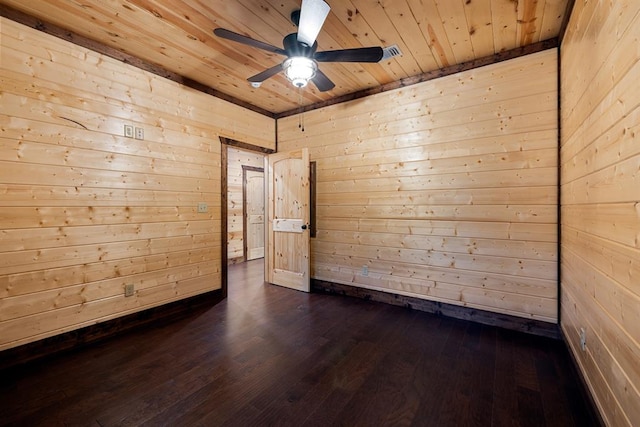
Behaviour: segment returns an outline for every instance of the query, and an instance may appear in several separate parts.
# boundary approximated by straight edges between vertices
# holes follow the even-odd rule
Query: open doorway
[[[264,253],[264,153],[247,150],[235,147],[227,147],[227,263],[232,264],[244,262],[251,259],[262,258]]]
[[[234,264],[244,262],[251,259],[262,258],[264,254],[264,153],[233,147],[227,147],[227,264]]]
[[[264,252],[264,212],[264,181],[264,164],[265,156],[275,151],[268,149],[221,137],[222,185],[222,277],[223,294],[227,294],[227,277],[228,265],[235,264],[243,264],[253,259],[253,264],[263,262]]]

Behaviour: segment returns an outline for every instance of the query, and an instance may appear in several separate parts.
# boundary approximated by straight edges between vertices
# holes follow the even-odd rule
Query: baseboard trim
[[[58,355],[139,328],[162,325],[213,306],[223,299],[222,290],[214,290],[160,306],[151,308],[135,313],[85,327],[5,350],[0,352],[0,373],[4,370]]]
[[[391,293],[314,279],[311,279],[311,287],[313,292],[343,295],[353,297],[395,305],[443,316],[466,320],[488,325],[494,326],[558,340],[562,339],[559,326],[556,324],[514,316],[450,304]]]
[[[580,368],[577,360],[571,348],[563,330],[559,328],[560,334],[570,358],[572,367],[575,375],[579,380],[581,396],[591,409],[590,417],[594,425],[604,426],[606,425],[593,396],[590,391],[583,373]]]

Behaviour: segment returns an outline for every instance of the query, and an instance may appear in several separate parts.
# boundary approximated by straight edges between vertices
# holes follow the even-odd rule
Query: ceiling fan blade
[[[329,4],[322,0],[302,0],[298,30],[297,35],[297,40],[312,47],[330,10]]]
[[[380,61],[383,56],[383,49],[380,47],[367,47],[363,48],[359,48],[339,50],[316,52],[314,58],[317,62],[362,62],[375,63]]]
[[[234,32],[223,28],[217,28],[212,31],[216,36],[240,43],[250,46],[258,48],[266,51],[286,56],[286,52],[282,49],[271,45]]]
[[[318,69],[316,72],[316,74],[312,80],[318,89],[322,92],[328,91],[334,88],[335,84],[322,72]]]
[[[259,73],[253,76],[248,78],[247,80],[252,83],[261,83],[265,80],[273,76],[282,70],[282,66],[283,65],[279,64],[274,66]]]

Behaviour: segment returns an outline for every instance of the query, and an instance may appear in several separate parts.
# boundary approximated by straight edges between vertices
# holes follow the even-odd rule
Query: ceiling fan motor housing
[[[283,38],[283,46],[289,57],[303,56],[304,57],[312,58],[316,51],[317,47],[317,42],[310,46],[298,41],[296,33],[292,33]]]

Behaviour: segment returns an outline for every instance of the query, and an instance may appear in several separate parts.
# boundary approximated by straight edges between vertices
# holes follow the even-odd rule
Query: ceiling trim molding
[[[296,108],[291,110],[276,114],[274,118],[278,119],[349,101],[396,89],[413,85],[435,79],[508,60],[523,56],[558,47],[558,38],[553,38],[533,44],[497,53],[492,55],[420,74],[379,86],[362,90],[306,106]]]
[[[0,4],[0,16],[69,42],[96,52],[143,70],[196,90],[245,108],[271,118],[276,118],[274,113],[210,87],[157,65],[128,54],[124,52],[57,26],[5,5]]]

